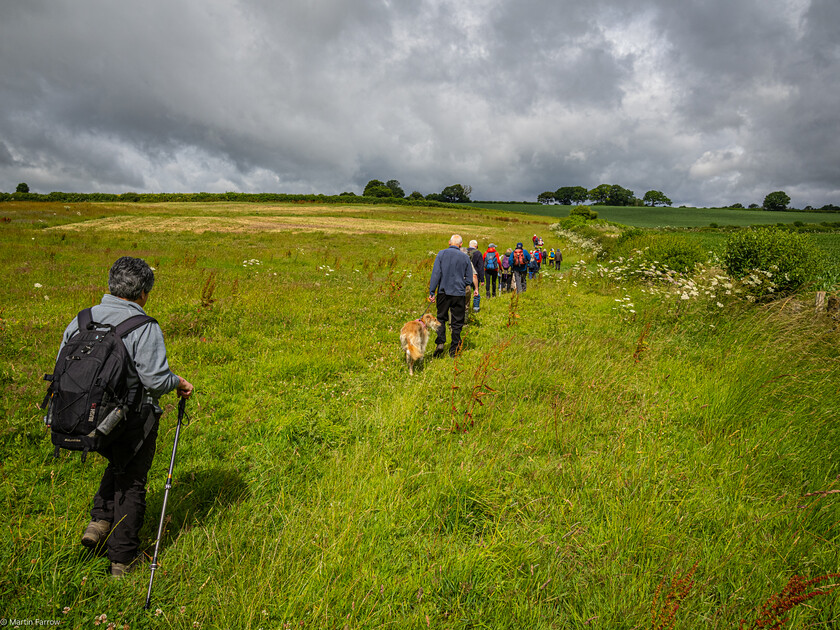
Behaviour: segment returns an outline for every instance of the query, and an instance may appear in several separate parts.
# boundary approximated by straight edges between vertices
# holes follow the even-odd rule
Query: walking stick
[[[186,398],[182,397],[178,405],[178,417],[170,464],[166,482],[160,521],[158,531],[151,568],[151,573],[144,610],[149,610],[150,606],[153,582],[157,564],[159,548],[163,533],[165,515],[169,493],[172,486],[172,477],[179,436],[185,411]]]

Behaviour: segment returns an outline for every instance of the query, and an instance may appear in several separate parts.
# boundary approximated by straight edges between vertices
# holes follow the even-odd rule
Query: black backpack
[[[82,451],[82,462],[89,451],[100,451],[111,443],[125,426],[124,416],[137,410],[143,385],[128,388],[127,381],[129,359],[123,340],[126,335],[144,324],[157,321],[147,315],[136,315],[115,326],[105,325],[94,322],[89,308],[80,312],[77,317],[79,332],[69,339],[59,354],[53,374],[43,376],[50,384],[41,408],[46,409],[45,424],[50,427],[56,458],[60,449]]]

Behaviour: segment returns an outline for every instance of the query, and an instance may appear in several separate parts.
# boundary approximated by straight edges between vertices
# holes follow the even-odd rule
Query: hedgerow
[[[52,192],[47,194],[33,193],[0,193],[0,202],[9,201],[31,201],[73,203],[96,202],[162,203],[169,202],[223,202],[272,203],[283,202],[332,204],[422,206],[427,207],[463,207],[463,205],[429,200],[419,200],[394,197],[372,197],[343,195],[265,193],[242,193],[236,192],[214,193],[203,192],[193,193],[146,193],[128,192],[120,194],[101,193]]]
[[[722,257],[722,261],[726,270],[732,277],[740,279],[763,276],[772,281],[758,284],[754,294],[759,298],[773,293],[786,294],[794,291],[809,281],[817,277],[824,262],[824,256],[807,235],[774,228],[760,228],[737,232],[727,240]]]

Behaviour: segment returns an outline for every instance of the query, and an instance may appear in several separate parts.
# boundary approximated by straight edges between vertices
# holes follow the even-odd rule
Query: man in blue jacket
[[[474,295],[478,295],[478,285],[469,256],[460,249],[464,239],[456,234],[450,238],[448,247],[438,252],[434,262],[429,289],[429,301],[437,304],[437,318],[440,324],[437,332],[435,358],[443,355],[446,339],[446,324],[451,314],[451,342],[449,350],[450,356],[454,357],[461,348],[461,330],[465,322],[467,298],[466,289],[472,284],[474,288]]]

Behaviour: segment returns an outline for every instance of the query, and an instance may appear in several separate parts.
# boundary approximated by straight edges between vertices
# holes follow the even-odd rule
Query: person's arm
[[[436,296],[435,295],[440,283],[442,272],[440,260],[440,254],[438,254],[434,261],[433,268],[430,280],[429,293],[429,302],[435,302]]]
[[[127,336],[125,341],[133,344],[134,348],[133,357],[138,376],[144,388],[156,399],[173,390],[177,390],[180,396],[189,397],[193,390],[193,386],[183,378],[173,373],[169,368],[163,336],[160,326],[156,323],[151,323],[141,327]]]

